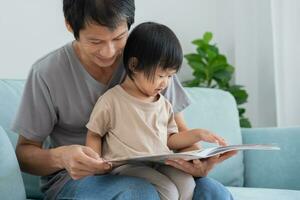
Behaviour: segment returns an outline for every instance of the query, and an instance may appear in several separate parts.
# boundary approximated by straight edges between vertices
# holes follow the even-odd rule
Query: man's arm
[[[62,169],[62,166],[60,156],[62,154],[63,148],[48,149],[42,149],[42,143],[29,140],[24,137],[20,135],[18,141],[18,143],[16,149],[16,154],[22,171],[37,175],[43,176],[44,175],[48,175]]]
[[[109,164],[105,163],[100,159],[98,154],[91,149],[91,148],[79,145],[75,145],[63,146],[55,148],[49,149],[42,149],[42,145],[41,143],[26,139],[26,138],[20,135],[16,149],[16,154],[21,167],[22,171],[37,175],[43,176],[48,175],[63,169],[66,169],[70,175],[74,179],[78,179],[90,175],[97,174],[101,174],[110,171],[111,167]]]

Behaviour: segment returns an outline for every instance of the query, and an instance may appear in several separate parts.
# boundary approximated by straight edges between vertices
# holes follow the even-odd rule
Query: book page
[[[166,160],[173,159],[183,159],[187,161],[188,161],[196,159],[201,159],[208,158],[213,156],[231,151],[248,150],[280,150],[280,148],[274,144],[242,144],[240,145],[236,145],[222,146],[209,148],[186,152],[177,153],[163,154],[152,155],[138,156],[134,156],[129,158],[125,158],[109,160],[107,161],[111,162],[115,165],[120,165],[128,163],[147,162],[154,162],[164,164]]]

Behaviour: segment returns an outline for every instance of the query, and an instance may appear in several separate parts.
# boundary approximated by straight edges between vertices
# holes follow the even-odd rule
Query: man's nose
[[[101,58],[102,57],[107,58],[111,58],[115,55],[116,51],[114,44],[111,42],[107,43],[106,45],[104,45],[100,51]]]

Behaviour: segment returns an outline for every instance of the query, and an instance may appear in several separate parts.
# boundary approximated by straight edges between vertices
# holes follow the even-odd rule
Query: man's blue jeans
[[[92,176],[81,179],[76,181],[72,180],[68,182],[60,192],[56,198],[62,200],[64,199],[74,199],[79,200],[83,199],[96,200],[153,200],[159,200],[159,197],[155,187],[148,182],[144,180],[139,178],[115,175],[104,175],[100,176]],[[207,177],[196,179],[196,186],[193,199],[196,200],[231,200],[233,199],[229,191],[221,184],[214,180]]]

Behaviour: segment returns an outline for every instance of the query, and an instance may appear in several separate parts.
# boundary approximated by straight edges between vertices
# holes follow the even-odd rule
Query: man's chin
[[[117,57],[114,58],[108,61],[103,61],[103,60],[96,57],[95,63],[100,67],[110,67],[116,62],[117,58]]]
[[[97,66],[105,68],[110,67],[114,64],[115,61],[111,62],[96,62]]]

